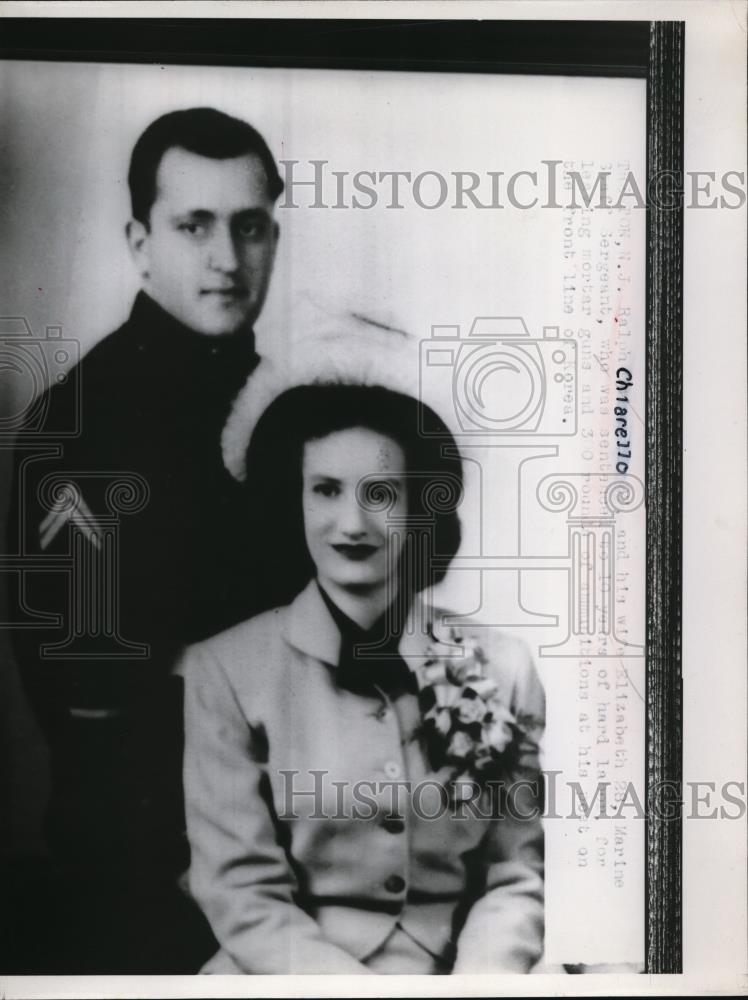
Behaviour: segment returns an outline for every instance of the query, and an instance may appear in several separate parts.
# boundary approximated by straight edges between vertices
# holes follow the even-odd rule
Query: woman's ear
[[[150,232],[148,226],[138,220],[133,219],[127,223],[125,231],[131,256],[138,272],[143,280],[147,280],[150,276],[150,248],[149,244]]]

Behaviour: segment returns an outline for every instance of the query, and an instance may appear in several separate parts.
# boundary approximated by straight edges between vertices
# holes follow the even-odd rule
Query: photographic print
[[[3,862],[10,892],[0,973],[13,976],[192,976],[208,992],[235,976],[676,973],[681,971],[680,547],[684,24],[642,21],[614,22],[495,22],[480,43],[475,22],[293,21],[172,21],[135,46],[132,21],[96,22],[76,40],[61,20],[57,45],[21,24],[2,62],[4,303],[0,320],[5,537],[2,574],[5,727]],[[714,177],[716,199],[739,199],[734,177]]]

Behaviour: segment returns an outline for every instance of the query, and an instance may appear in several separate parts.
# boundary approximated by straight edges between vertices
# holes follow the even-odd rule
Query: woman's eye
[[[335,484],[329,483],[318,483],[313,488],[313,492],[324,497],[330,498],[338,495],[340,489]]]

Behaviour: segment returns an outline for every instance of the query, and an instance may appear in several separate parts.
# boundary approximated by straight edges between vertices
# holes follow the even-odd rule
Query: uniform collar
[[[224,359],[243,371],[244,376],[257,361],[254,332],[250,329],[229,334],[213,336],[199,333],[186,326],[165,310],[142,290],[136,296],[130,316],[130,323],[135,332],[139,350],[149,352],[167,352],[176,351],[183,361],[187,354],[207,363],[213,358],[220,363]]]

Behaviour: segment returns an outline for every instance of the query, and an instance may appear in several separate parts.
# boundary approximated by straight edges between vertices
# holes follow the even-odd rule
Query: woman
[[[524,644],[489,629],[450,628],[418,593],[443,577],[461,539],[456,512],[463,484],[454,440],[436,414],[409,396],[372,385],[314,385],[291,388],[271,403],[255,427],[247,457],[247,477],[265,548],[253,569],[267,585],[268,611],[189,650],[184,667],[186,690],[185,790],[192,861],[190,884],[222,948],[203,971],[243,973],[422,973],[528,971],[541,954],[543,927],[542,835],[536,781],[523,781],[523,799],[506,791],[511,777],[537,777],[544,694]]]

